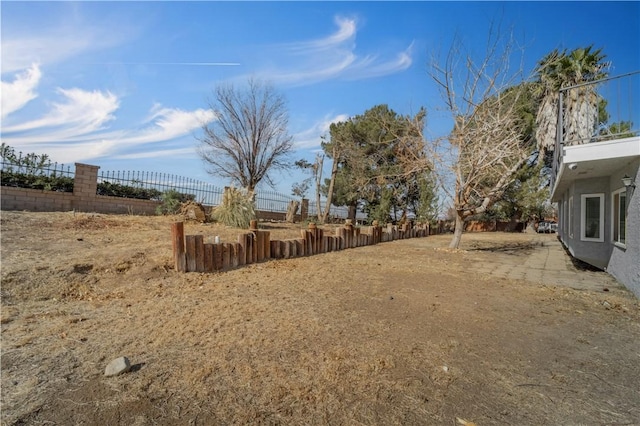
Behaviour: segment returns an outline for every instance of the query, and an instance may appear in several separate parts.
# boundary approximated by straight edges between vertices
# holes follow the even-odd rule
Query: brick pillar
[[[301,208],[301,221],[303,222],[308,219],[309,204],[309,200],[304,198],[302,199]]]
[[[95,209],[94,201],[97,194],[97,175],[99,166],[96,166],[79,163],[75,163],[75,167],[74,188],[73,192],[74,198],[74,209],[88,211]]]

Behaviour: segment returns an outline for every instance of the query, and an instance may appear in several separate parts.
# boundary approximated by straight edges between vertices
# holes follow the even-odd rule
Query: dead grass
[[[454,424],[457,417],[480,424],[631,424],[640,417],[639,368],[634,354],[640,353],[640,307],[628,293],[602,294],[522,283],[474,273],[473,262],[485,262],[503,246],[514,248],[514,259],[528,249],[526,237],[503,234],[466,236],[464,250],[446,251],[447,236],[409,240],[312,257],[263,263],[220,274],[177,274],[172,269],[169,225],[173,218],[2,212],[2,424],[324,424]],[[186,231],[233,242],[239,231],[215,225],[186,224]],[[134,372],[110,379],[102,375],[107,362],[124,354],[135,364]],[[275,239],[298,235],[300,230],[279,224],[267,224]]]

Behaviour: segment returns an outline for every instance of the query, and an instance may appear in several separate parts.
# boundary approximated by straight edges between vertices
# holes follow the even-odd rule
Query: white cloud
[[[38,64],[32,64],[29,68],[20,73],[17,73],[13,81],[9,82],[2,81],[0,86],[1,106],[1,111],[0,118],[4,119],[8,115],[24,107],[30,101],[37,97],[35,90],[38,85],[42,75]]]
[[[276,63],[289,65],[260,70],[254,73],[264,79],[283,86],[299,86],[317,83],[325,80],[337,78],[352,80],[358,80],[384,76],[402,71],[410,67],[412,63],[412,44],[403,51],[388,55],[377,52],[362,54],[356,49],[356,40],[358,28],[356,19],[337,16],[335,22],[338,28],[334,33],[322,38],[275,46],[270,55]],[[239,76],[237,80],[246,80],[249,76]]]
[[[353,44],[357,31],[357,23],[355,19],[345,18],[337,15],[334,20],[339,29],[336,32],[324,38],[288,44],[284,46],[293,51],[299,51],[307,53],[310,51],[324,51],[333,49],[341,45],[348,44],[354,47]]]
[[[192,157],[195,152],[194,147],[187,147],[185,148],[180,148],[157,150],[152,151],[148,152],[142,152],[130,154],[117,155],[112,158],[114,159],[121,160],[144,159],[158,158],[169,157],[173,158],[184,157]]]
[[[295,142],[294,147],[297,149],[308,149],[319,148],[321,143],[321,136],[329,136],[329,130],[332,123],[344,122],[350,118],[347,114],[340,114],[332,117],[326,116],[321,120],[312,125],[311,127],[294,135]]]
[[[49,111],[39,118],[2,128],[3,133],[12,133],[37,131],[41,133],[46,130],[45,136],[49,140],[61,140],[80,136],[103,129],[106,123],[115,119],[114,113],[119,107],[119,98],[109,92],[93,91],[86,91],[78,88],[66,89],[57,88],[57,92],[64,100],[52,103]],[[39,137],[33,137],[34,141],[42,141]]]
[[[346,77],[352,79],[358,79],[378,77],[393,74],[404,70],[410,67],[412,63],[412,52],[413,42],[407,49],[397,54],[394,60],[378,63],[373,60],[370,61],[370,63],[354,69],[350,76]]]
[[[108,26],[86,25],[61,25],[53,28],[41,29],[38,34],[34,34],[34,28],[29,28],[29,32],[25,34],[9,33],[3,33],[0,46],[2,53],[1,74],[19,71],[28,67],[34,63],[45,65],[62,62],[72,57],[85,52],[98,50],[119,45],[132,37],[131,31],[119,26],[115,29],[113,24]]]
[[[151,143],[171,140],[186,135],[195,130],[201,128],[203,124],[207,124],[215,119],[215,115],[211,110],[199,109],[192,111],[186,111],[178,109],[164,108],[154,105],[151,117],[147,120],[151,124],[141,130],[129,131],[115,135],[103,135],[102,138],[112,144],[127,147],[134,145]]]
[[[108,91],[89,91],[76,88],[67,89],[57,88],[56,93],[60,99],[50,103],[47,111],[39,117],[7,126],[4,119],[0,128],[4,141],[15,148],[46,153],[59,162],[84,161],[109,155],[134,158],[156,158],[162,156],[184,155],[184,148],[168,148],[162,143],[186,136],[215,119],[215,115],[211,110],[201,109],[190,111],[174,108],[169,108],[156,104],[151,108],[149,116],[133,130],[109,128],[116,119],[116,113],[120,106],[120,99]],[[38,68],[31,68],[17,76],[16,81],[36,81],[30,84],[7,83],[15,93],[35,93],[40,75]],[[10,111],[16,111],[28,101],[23,101],[10,107]],[[17,86],[29,88],[18,92]],[[30,95],[22,95],[21,99],[27,99]],[[36,69],[38,76],[32,76]],[[3,103],[5,94],[3,82]]]

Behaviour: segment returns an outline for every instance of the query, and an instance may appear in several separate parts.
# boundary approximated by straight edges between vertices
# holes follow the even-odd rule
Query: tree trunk
[[[461,212],[457,212],[456,217],[454,233],[453,238],[448,248],[458,249],[460,243],[464,228],[464,221],[460,213]]]
[[[328,189],[327,198],[324,211],[321,219],[321,223],[326,223],[330,210],[331,206],[336,176],[338,171],[338,160],[336,157],[337,150],[334,147],[332,158],[333,163],[332,165],[332,169],[329,187]]]
[[[321,206],[321,201],[320,196],[322,180],[323,170],[324,155],[320,156],[322,157],[317,157],[316,164],[316,173],[315,177],[316,183],[316,200],[317,220],[322,223],[324,223],[322,211]]]
[[[286,217],[286,221],[290,223],[294,223],[295,221],[295,216],[297,213],[299,205],[299,201],[292,200],[291,202],[290,200],[287,210]]]
[[[350,219],[355,225],[356,221],[356,206],[355,204],[353,205],[349,205],[348,208],[348,219]]]

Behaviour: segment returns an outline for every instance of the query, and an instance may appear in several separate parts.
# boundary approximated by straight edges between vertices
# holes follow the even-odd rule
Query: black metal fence
[[[98,173],[98,191],[99,195],[112,195],[106,192],[115,185],[134,189],[132,198],[142,198],[156,200],[160,200],[163,193],[170,190],[173,190],[186,195],[191,195],[194,200],[204,205],[213,206],[220,204],[223,189],[209,183],[193,179],[170,174],[155,172],[129,171],[106,171]],[[139,193],[139,197],[134,195]]]
[[[289,203],[296,198],[273,191],[257,191],[255,199],[256,201],[256,209],[260,211],[275,212],[286,212]]]
[[[98,174],[98,190],[100,195],[110,195],[104,192],[110,185],[119,185],[138,190],[126,195],[133,198],[142,198],[159,200],[163,192],[170,190],[174,190],[182,194],[192,195],[194,200],[207,206],[218,206],[221,202],[224,189],[209,183],[189,178],[164,173],[132,171],[105,171]],[[260,211],[280,213],[285,213],[290,202],[298,198],[274,191],[263,191],[256,191],[256,209]],[[348,208],[331,205],[330,218],[337,218],[344,219],[348,217]],[[308,217],[317,216],[316,202],[309,202]],[[357,211],[356,219],[363,219],[367,217],[363,212]],[[140,197],[135,196],[140,193]]]
[[[164,192],[173,190],[207,206],[216,206],[221,203],[224,189],[209,183],[176,175],[157,172],[129,171],[101,171],[97,177],[97,194],[127,198],[161,200]],[[5,157],[1,158],[1,185],[64,192],[73,192],[75,171],[72,167],[63,164],[47,162],[38,163],[20,153],[10,159]],[[285,213],[291,201],[300,199],[274,191],[258,191],[255,198],[257,210],[266,212]],[[348,217],[348,208],[343,206],[339,207],[331,205],[330,219],[344,219]],[[316,217],[318,209],[315,202],[310,201],[308,211],[308,217]],[[360,220],[367,217],[363,212],[357,211],[356,218]]]
[[[34,161],[34,155],[28,155],[24,156],[21,152],[16,155],[10,156],[2,156],[0,162],[0,167],[1,173],[0,184],[3,186],[48,190],[60,192],[72,192],[75,172],[71,167],[61,163],[45,161]]]
[[[344,219],[348,218],[349,208],[345,206],[338,206],[332,205],[330,211],[328,219]],[[308,216],[311,217],[317,216],[318,212],[318,207],[316,201],[310,201],[309,204]],[[356,220],[365,220],[367,217],[366,213],[360,210],[356,210]],[[321,209],[324,209],[325,200],[321,200]]]

